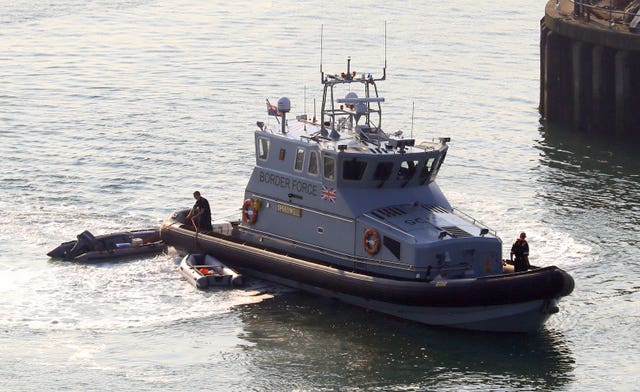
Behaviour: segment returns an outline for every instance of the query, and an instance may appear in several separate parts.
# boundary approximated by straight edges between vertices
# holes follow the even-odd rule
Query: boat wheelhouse
[[[347,72],[340,75],[328,75],[323,79],[324,89],[320,121],[308,121],[303,115],[293,120],[286,118],[291,106],[287,98],[281,99],[277,108],[278,120],[272,128],[261,122],[255,134],[256,166],[245,191],[244,219],[240,227],[241,236],[251,242],[259,242],[274,249],[289,250],[292,242],[301,256],[314,258],[349,269],[410,279],[431,279],[438,275],[450,277],[479,276],[502,273],[501,242],[492,230],[477,221],[453,210],[435,182],[446,155],[448,138],[416,143],[415,139],[401,138],[401,131],[389,136],[382,128],[382,103],[386,100],[378,95],[377,80],[370,75],[359,75],[351,70],[348,62]]]

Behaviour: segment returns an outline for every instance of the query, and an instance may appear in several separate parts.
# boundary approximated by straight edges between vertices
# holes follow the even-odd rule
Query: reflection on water
[[[637,151],[631,146],[607,140],[599,140],[561,128],[548,126],[541,128],[541,139],[536,147],[540,150],[539,182],[540,188],[539,197],[549,204],[550,219],[556,224],[590,241],[606,241],[608,245],[615,248],[614,252],[627,252],[640,257],[637,247],[636,229],[640,223],[640,163],[637,159]]]
[[[639,348],[638,314],[640,259],[635,232],[638,222],[638,164],[630,148],[577,138],[558,129],[537,129],[540,2],[494,7],[475,1],[406,3],[344,2],[337,8],[322,1],[293,2],[245,1],[230,3],[199,0],[178,3],[143,0],[48,1],[3,1],[0,22],[4,54],[0,66],[0,157],[5,158],[0,173],[0,246],[1,331],[0,378],[4,390],[143,390],[355,390],[559,390],[633,389]],[[45,251],[87,229],[97,234],[132,228],[154,227],[174,209],[191,206],[191,193],[197,188],[216,201],[214,216],[239,205],[254,159],[252,148],[254,123],[265,118],[264,99],[288,95],[297,114],[316,112],[320,28],[324,24],[324,66],[329,73],[342,71],[349,55],[358,72],[380,72],[388,49],[390,83],[381,92],[387,99],[385,124],[414,133],[413,100],[416,139],[451,135],[453,148],[438,182],[454,204],[501,231],[507,253],[512,237],[525,228],[536,263],[566,268],[576,279],[576,288],[540,335],[491,335],[429,328],[298,293],[276,293],[274,300],[248,305],[260,299],[245,290],[198,292],[181,279],[172,256],[93,266],[71,265],[48,261]],[[390,21],[386,49],[384,21]]]
[[[622,213],[629,211],[640,213],[640,163],[637,159],[637,151],[632,146],[605,140],[598,140],[560,128],[547,126],[540,129],[542,137],[537,148],[541,151],[540,162],[544,170],[544,178],[552,187],[553,192],[541,196],[548,200],[566,207],[578,209],[608,208],[611,212]]]
[[[576,281],[576,291],[562,301],[563,311],[552,320],[570,337],[574,346],[581,347],[579,360],[587,365],[577,368],[576,379],[589,380],[593,371],[605,360],[612,380],[627,373],[631,364],[621,353],[637,356],[640,350],[637,340],[638,326],[638,305],[640,286],[637,282],[640,271],[640,250],[637,233],[640,222],[640,162],[633,146],[574,133],[561,128],[546,126],[540,130],[541,138],[536,147],[540,152],[535,186],[540,204],[541,219],[551,227],[570,236],[570,240],[556,241],[556,251]]]
[[[281,386],[307,385],[314,389],[346,387],[366,387],[373,390],[426,388],[457,389],[461,386],[482,386],[488,389],[521,387],[525,389],[557,390],[572,380],[575,359],[563,335],[555,331],[545,331],[539,334],[494,334],[434,328],[394,319],[330,300],[298,292],[292,292],[261,303],[238,308],[238,314],[245,326],[240,338],[248,342],[246,348],[249,365],[262,379],[254,381],[261,385],[266,381],[261,377],[269,373],[269,382]]]

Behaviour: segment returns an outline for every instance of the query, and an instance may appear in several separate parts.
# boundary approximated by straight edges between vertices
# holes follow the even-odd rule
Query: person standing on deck
[[[521,232],[519,237],[513,244],[511,249],[510,256],[512,262],[515,254],[515,259],[514,266],[515,272],[526,271],[530,268],[529,259],[528,260],[529,252],[529,248],[528,244],[526,240],[526,232]]]
[[[204,230],[212,230],[211,217],[211,211],[210,206],[208,200],[201,196],[200,191],[196,191],[192,194],[196,200],[195,204],[187,216],[187,220],[191,220],[195,227],[197,231]]]

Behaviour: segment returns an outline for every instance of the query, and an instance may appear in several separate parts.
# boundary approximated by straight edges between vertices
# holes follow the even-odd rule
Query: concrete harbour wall
[[[578,131],[640,141],[640,33],[630,32],[628,26],[612,24],[608,22],[604,25],[575,7],[574,3],[568,0],[550,0],[546,5],[544,17],[541,21],[540,50],[540,112],[547,122],[570,127]]]

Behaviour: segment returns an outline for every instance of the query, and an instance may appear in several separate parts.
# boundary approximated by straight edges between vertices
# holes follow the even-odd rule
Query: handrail
[[[462,211],[456,208],[452,208],[452,212],[456,215],[470,222],[475,225],[482,226],[480,227],[485,228],[489,231],[487,232],[491,234],[495,237],[499,237],[497,231],[491,228],[487,225],[481,221]]]
[[[594,20],[596,22],[600,20],[606,21],[611,29],[617,24],[629,27],[631,20],[640,14],[640,8],[636,9],[632,12],[627,12],[623,9],[614,9],[613,0],[609,0],[609,6],[605,7],[593,4],[595,0],[569,0],[574,6],[573,12],[576,17],[580,17],[590,21]],[[608,17],[604,18],[594,11],[608,15]],[[559,6],[559,2],[563,0],[556,0],[556,6]],[[625,9],[631,2],[630,0],[625,6]]]

